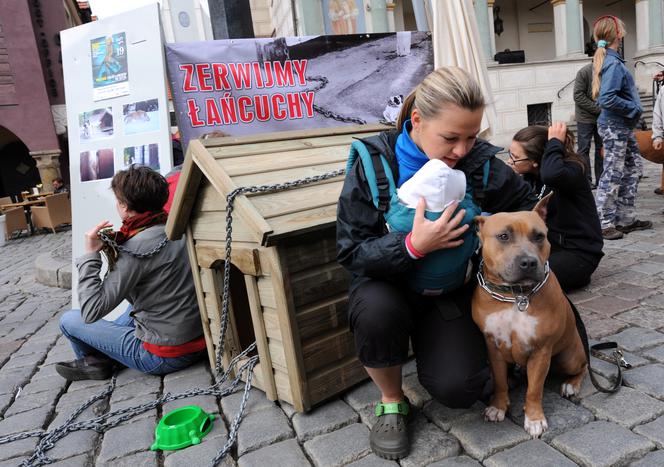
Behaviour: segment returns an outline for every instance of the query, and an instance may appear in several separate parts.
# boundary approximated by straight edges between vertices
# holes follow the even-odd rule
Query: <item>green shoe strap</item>
[[[409,414],[409,405],[405,400],[400,402],[384,403],[380,403],[376,404],[375,409],[375,416],[379,417],[386,414],[400,414],[406,416]]]

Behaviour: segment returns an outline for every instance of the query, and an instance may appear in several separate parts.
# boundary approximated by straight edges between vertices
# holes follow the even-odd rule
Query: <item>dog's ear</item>
[[[474,220],[476,223],[479,231],[487,218],[488,217],[484,216],[479,215],[481,216],[476,216],[475,215]]]
[[[542,220],[546,221],[547,213],[547,209],[548,203],[553,194],[553,191],[541,198],[532,210],[537,213],[542,219]]]

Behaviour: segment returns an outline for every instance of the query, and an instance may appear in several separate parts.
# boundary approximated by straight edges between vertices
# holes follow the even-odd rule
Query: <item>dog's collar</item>
[[[487,282],[483,275],[483,267],[484,263],[482,259],[480,263],[477,277],[479,285],[493,298],[501,302],[514,303],[519,311],[524,312],[528,309],[530,302],[530,298],[542,288],[549,278],[550,270],[548,260],[545,264],[545,274],[543,280],[534,286],[530,287],[504,285]],[[500,292],[512,294],[511,297],[503,295]]]

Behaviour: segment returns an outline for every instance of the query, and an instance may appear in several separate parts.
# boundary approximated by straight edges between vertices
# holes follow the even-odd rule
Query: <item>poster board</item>
[[[144,164],[165,175],[172,167],[172,153],[167,95],[164,52],[158,4],[154,3],[125,13],[62,31],[61,36],[68,127],[72,212],[72,255],[75,259],[84,253],[84,234],[103,220],[109,220],[117,231],[121,225],[110,183],[114,174],[132,164]],[[72,269],[72,301],[74,307],[78,307],[77,272],[75,264]]]
[[[166,56],[173,101],[183,146],[191,139],[206,136],[240,136],[278,131],[297,130],[381,122],[390,110],[394,96],[405,96],[433,70],[433,48],[430,34],[425,32],[399,32],[393,33],[222,40],[166,44]]]

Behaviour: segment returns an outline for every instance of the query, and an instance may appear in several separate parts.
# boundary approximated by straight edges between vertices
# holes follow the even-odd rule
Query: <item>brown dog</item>
[[[575,316],[553,272],[548,272],[547,262],[550,251],[545,222],[548,194],[531,212],[501,213],[477,219],[482,247],[483,268],[480,272],[480,284],[475,291],[472,302],[473,319],[485,336],[495,387],[489,406],[485,409],[485,419],[494,422],[502,421],[509,406],[507,376],[508,364],[517,363],[527,370],[528,383],[526,396],[524,429],[533,437],[539,437],[548,427],[542,408],[543,385],[550,368],[570,376],[561,387],[561,395],[568,397],[579,393],[581,383],[587,368],[587,362],[582,341],[576,327]]]

